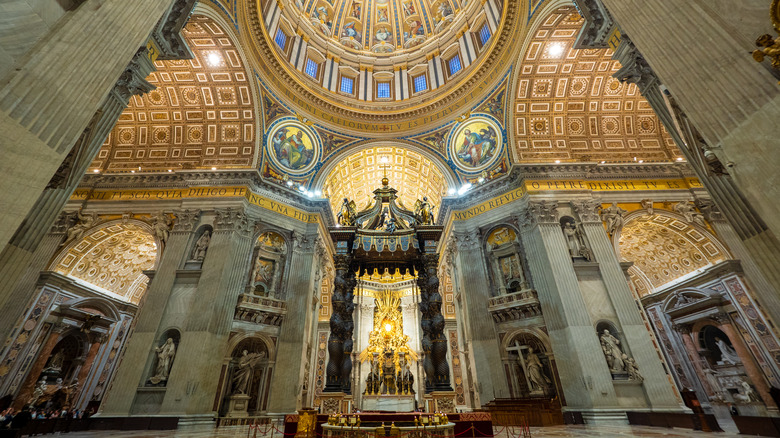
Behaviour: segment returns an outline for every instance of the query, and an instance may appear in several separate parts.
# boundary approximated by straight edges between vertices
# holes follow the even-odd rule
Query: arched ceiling
[[[338,213],[343,198],[354,200],[359,210],[367,208],[369,201],[373,202],[373,191],[381,186],[381,180],[386,170],[391,187],[398,189],[398,196],[406,209],[413,209],[416,201],[426,195],[432,204],[437,207],[441,205],[441,200],[448,188],[445,176],[436,164],[426,157],[414,151],[398,147],[374,147],[361,150],[340,160],[329,173],[323,184],[323,194],[330,198],[334,215]],[[384,156],[388,159],[387,167],[380,162]]]
[[[52,270],[107,292],[112,296],[137,305],[147,289],[148,277],[142,272],[153,268],[157,257],[157,246],[153,236],[138,225],[118,223],[105,227],[94,229],[80,241],[68,247],[64,254],[59,255]]]
[[[635,263],[628,271],[640,297],[652,293],[660,287],[695,271],[726,259],[727,255],[718,243],[686,222],[666,215],[655,214],[640,217],[627,222],[620,233],[619,246],[621,259]]]
[[[212,19],[202,16],[192,16],[182,32],[194,55],[192,60],[155,61],[156,70],[146,79],[158,88],[142,96],[133,96],[88,171],[123,172],[140,171],[148,172],[200,168],[250,168],[255,163],[256,115],[253,95],[245,66],[231,38]]]
[[[619,62],[611,59],[612,53],[609,49],[574,49],[574,42],[585,21],[573,7],[566,6],[555,11],[536,29],[518,69],[514,107],[514,121],[515,137],[513,144],[515,160],[521,162],[583,161],[588,162],[666,162],[675,161],[681,154],[649,105],[634,84],[622,83],[611,76],[620,68]]]

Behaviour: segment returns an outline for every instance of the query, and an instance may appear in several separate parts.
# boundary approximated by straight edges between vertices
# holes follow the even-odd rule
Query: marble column
[[[160,412],[167,415],[180,415],[180,423],[207,421],[214,415],[214,398],[217,393],[222,362],[227,353],[226,348],[239,295],[244,291],[249,276],[253,246],[253,232],[256,221],[245,214],[241,209],[217,209],[208,253],[203,263],[194,298],[190,300],[175,359],[172,366]],[[173,306],[169,300],[167,311]]]
[[[461,299],[464,300],[464,312],[468,321],[464,326],[464,337],[470,340],[469,354],[474,363],[474,369],[480,401],[486,403],[496,398],[506,398],[510,396],[501,362],[501,355],[493,318],[488,311],[488,304],[491,297],[491,289],[488,274],[487,261],[480,240],[479,232],[475,229],[459,230],[455,229],[453,243],[455,247],[453,271],[453,280]]]
[[[588,200],[571,203],[581,222],[595,260],[599,265],[601,276],[628,346],[623,346],[623,352],[634,358],[644,379],[642,383],[649,402],[654,411],[665,410],[680,411],[680,399],[676,389],[670,382],[665,371],[660,354],[653,343],[649,332],[636,301],[627,281],[611,242],[597,213],[597,208],[601,205],[598,201]]]
[[[566,410],[582,412],[588,423],[607,422],[626,424],[625,408],[620,407],[595,327],[582,294],[566,241],[560,227],[557,202],[539,201],[530,201],[524,218],[520,220],[524,225],[522,232],[522,241],[529,255],[528,259],[533,285],[536,289],[549,334],[559,376],[567,404]]]
[[[101,335],[99,338],[92,335],[90,337],[92,342],[77,375],[77,379],[79,384],[79,389],[83,388],[91,371],[91,369],[94,363],[98,353],[103,344],[104,340]],[[75,402],[75,398],[71,394],[71,400]]]
[[[312,227],[305,235],[295,234],[294,247],[290,262],[290,270],[293,274],[288,277],[287,292],[287,314],[282,324],[278,342],[275,368],[284,372],[277,372],[271,380],[268,413],[293,413],[297,409],[296,400],[303,376],[304,368],[303,364],[308,360],[306,356],[305,339],[310,335],[304,331],[307,319],[316,318],[316,312],[310,312],[316,267],[315,258],[315,251],[317,239],[316,228]],[[312,392],[314,386],[312,382],[310,386]]]
[[[143,0],[129,2],[121,0],[105,0],[98,5],[88,4],[71,11],[65,19],[59,20],[39,44],[34,47],[0,83],[0,130],[4,133],[0,140],[0,145],[5,154],[0,170],[4,190],[0,194],[0,205],[4,206],[0,216],[0,249],[4,248],[10,237],[22,222],[53,175],[93,117],[97,109],[140,47],[145,47],[151,33],[172,5],[173,1]]]
[[[126,342],[125,350],[112,382],[100,408],[100,413],[105,416],[129,416],[137,387],[144,385],[145,374],[152,367],[150,352],[157,344],[158,333],[176,277],[176,272],[188,254],[188,247],[194,227],[199,221],[200,211],[176,211],[176,220],[170,233],[164,250],[158,263],[154,277],[150,282],[137,314],[133,332]]]
[[[691,326],[686,324],[678,324],[674,326],[674,330],[679,334],[684,346],[685,358],[689,364],[693,367],[700,383],[703,387],[708,388],[708,397],[711,401],[714,396],[718,395],[716,391],[718,389],[712,387],[706,377],[705,369],[702,366],[702,359],[698,353],[698,349],[695,344],[691,336]]]
[[[762,400],[767,407],[776,410],[777,408],[769,392],[769,388],[766,378],[760,368],[757,364],[751,352],[745,344],[742,338],[734,328],[730,318],[727,313],[722,313],[715,316],[719,329],[723,331],[731,341],[734,349],[742,361],[743,366],[747,375],[751,380]]]

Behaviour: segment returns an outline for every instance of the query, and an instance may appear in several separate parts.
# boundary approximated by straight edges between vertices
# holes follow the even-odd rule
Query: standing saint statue
[[[192,251],[191,255],[190,260],[202,262],[205,258],[208,247],[210,243],[211,235],[211,231],[205,230],[195,244]]]
[[[243,350],[242,355],[239,359],[233,379],[233,395],[248,395],[251,381],[254,374],[254,370],[258,363],[265,358],[265,352],[249,354],[247,350]]]
[[[600,337],[602,348],[611,371],[619,372],[625,370],[625,363],[622,357],[623,353],[619,346],[620,341],[616,338],[606,329],[604,329]]]
[[[344,198],[341,208],[337,216],[337,220],[340,225],[350,227],[355,226],[356,206],[355,202],[351,201],[347,198]]]
[[[152,225],[156,236],[163,246],[165,246],[169,236],[170,229],[173,223],[172,219],[164,212],[160,211],[157,215],[152,218]]]
[[[525,359],[528,380],[531,386],[531,392],[547,392],[551,382],[543,370],[543,366],[539,358],[538,354],[534,353],[533,348],[529,347],[528,349],[528,353]]]
[[[424,196],[422,201],[418,200],[415,204],[414,213],[417,224],[422,225],[431,225],[434,223],[434,219],[433,212],[434,206],[430,204],[426,196]]]
[[[155,351],[157,354],[157,363],[155,373],[155,375],[148,380],[153,384],[158,384],[161,382],[167,381],[176,352],[176,348],[172,338],[168,338],[162,346],[155,347]]]
[[[623,215],[626,211],[618,206],[616,202],[613,202],[611,206],[607,208],[601,210],[600,215],[602,221],[606,222],[607,231],[611,236],[622,226],[624,222]]]
[[[582,257],[589,261],[590,261],[591,257],[590,251],[585,244],[584,238],[581,231],[573,221],[567,221],[563,227],[563,231],[571,257]]]

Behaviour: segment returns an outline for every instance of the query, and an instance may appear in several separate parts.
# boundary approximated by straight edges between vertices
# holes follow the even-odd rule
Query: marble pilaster
[[[21,293],[30,293],[24,280],[25,271],[49,228],[55,220],[79,183],[87,168],[98,152],[123,111],[127,106],[131,96],[143,94],[155,88],[144,79],[155,69],[148,50],[144,48],[136,53],[120,78],[108,94],[73,147],[26,216],[24,220],[0,254],[0,308],[13,314],[20,312],[24,304],[16,292],[22,287]],[[7,335],[8,327],[0,321],[0,340]]]
[[[613,307],[632,356],[636,361],[644,378],[643,385],[648,401],[654,410],[680,410],[679,400],[675,393],[676,389],[669,381],[658,353],[632,293],[610,240],[596,212],[600,203],[588,200],[572,203],[582,223],[582,227],[592,250],[595,260],[599,265],[599,269],[610,300]],[[628,352],[624,345],[624,354]]]
[[[0,127],[3,133],[0,144],[6,153],[0,171],[4,189],[0,195],[0,202],[4,207],[0,215],[0,248],[4,248],[14,232],[22,222],[55,172],[79,138],[116,81],[140,47],[145,47],[150,34],[171,5],[171,1],[141,0],[136,2],[114,1],[101,2],[100,7],[81,7],[69,13],[67,19],[60,20],[44,38],[45,44],[37,44],[0,83]],[[89,62],[73,62],[75,58],[85,60],[86,53]]]
[[[308,320],[315,318],[317,313],[311,311],[312,292],[315,287],[314,281],[316,268],[315,257],[315,251],[317,236],[311,229],[310,234],[302,235],[296,234],[293,251],[290,262],[290,272],[295,273],[289,276],[287,287],[287,314],[282,324],[277,347],[276,369],[286,371],[277,373],[271,381],[268,413],[293,413],[296,409],[296,397],[302,381],[304,368],[303,364],[307,359],[304,339],[308,338],[308,333],[304,333]]]
[[[491,296],[487,266],[478,231],[474,229],[456,231],[453,242],[457,249],[454,255],[453,277],[467,312],[468,323],[465,327],[464,336],[470,340],[469,351],[474,362],[480,400],[487,402],[495,398],[506,398],[510,397],[501,363],[501,356],[493,319],[488,311],[488,303]]]
[[[200,211],[182,211],[176,213],[177,219],[171,231],[154,276],[149,285],[137,315],[133,334],[127,341],[123,358],[118,367],[112,383],[101,405],[100,412],[106,416],[121,416],[130,414],[136,388],[144,384],[145,374],[150,367],[150,352],[156,344],[160,323],[164,315],[176,277],[176,273],[187,254],[191,235],[200,215]]]
[[[561,384],[566,398],[568,410],[582,412],[588,422],[604,421],[626,423],[625,410],[620,408],[601,346],[582,294],[567,245],[558,221],[557,202],[529,202],[522,233],[522,238],[527,252],[535,256],[528,258],[533,284],[537,292],[547,326]]]
[[[245,286],[249,273],[253,242],[254,221],[240,209],[217,209],[214,229],[198,283],[195,298],[189,302],[186,319],[181,331],[181,338],[167,385],[166,393],[159,413],[196,418],[213,414],[213,401],[219,385],[219,376],[238,298]]]

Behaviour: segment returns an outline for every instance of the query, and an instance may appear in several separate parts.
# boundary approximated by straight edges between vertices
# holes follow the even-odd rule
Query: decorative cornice
[[[315,213],[320,212],[326,226],[335,226],[328,199],[310,199],[297,190],[293,190],[286,186],[264,178],[253,168],[243,170],[231,170],[209,171],[196,170],[188,171],[184,170],[170,173],[101,174],[86,174],[77,190],[100,189],[124,189],[128,188],[155,189],[187,188],[198,186],[232,186],[243,185],[248,187],[252,192],[284,205]]]
[[[600,0],[573,0],[576,7],[585,20],[585,24],[582,28],[575,43],[575,48],[581,49],[586,48],[609,48],[608,41],[613,29],[615,28],[615,23],[611,16]]]

